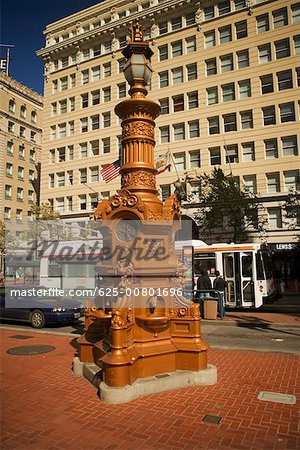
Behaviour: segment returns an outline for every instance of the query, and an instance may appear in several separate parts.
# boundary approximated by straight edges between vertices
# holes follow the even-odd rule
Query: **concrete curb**
[[[291,328],[299,329],[300,327],[300,322],[298,326],[298,324],[283,324],[270,322],[268,323],[261,323],[260,321],[254,322],[250,322],[245,320],[241,321],[234,320],[230,321],[218,320],[209,320],[201,319],[201,325],[204,326],[214,326],[218,325],[223,326],[228,326],[241,327],[241,328],[245,327],[250,328],[254,327],[267,328],[277,329],[286,328],[293,329]]]

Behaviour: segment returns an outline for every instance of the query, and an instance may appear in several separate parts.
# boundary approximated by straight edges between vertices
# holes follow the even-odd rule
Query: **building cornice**
[[[135,13],[130,16],[115,20],[101,26],[77,35],[52,45],[47,46],[35,52],[39,56],[44,59],[50,56],[50,54],[65,50],[69,47],[73,47],[82,44],[82,42],[90,40],[105,34],[111,34],[112,37],[116,35],[122,28],[126,28],[127,33],[128,21],[136,18],[149,19],[154,23],[158,16],[162,15],[166,12],[190,5],[197,8],[199,3],[198,1],[194,2],[193,0],[167,0],[165,3],[157,4],[146,9]],[[78,25],[78,21],[74,23],[73,16],[68,16],[69,21],[50,31],[55,34],[60,31],[64,31],[66,27],[70,28],[74,26]],[[86,21],[92,18],[97,19],[94,14],[94,13],[87,16],[82,14],[89,9],[81,11],[81,16]],[[48,27],[44,30],[49,33]],[[120,7],[120,2],[113,2],[119,5]],[[95,6],[99,7],[103,4]],[[60,22],[56,22],[58,25]]]
[[[34,103],[38,106],[42,108],[43,108],[43,96],[39,94],[30,88],[26,86],[9,76],[4,72],[0,72],[0,84],[1,84],[12,92],[13,92],[18,95],[20,95],[26,99]]]

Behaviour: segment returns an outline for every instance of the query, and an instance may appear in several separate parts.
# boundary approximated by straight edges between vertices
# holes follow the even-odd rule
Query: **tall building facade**
[[[39,201],[40,155],[41,157],[42,127],[43,97],[24,85],[18,82],[3,72],[0,72],[0,177],[1,181],[0,196],[0,220],[13,220],[22,221],[32,218],[31,206]]]
[[[225,173],[238,176],[242,186],[260,195],[269,224],[265,239],[279,249],[289,249],[294,242],[296,224],[291,223],[284,215],[281,205],[290,190],[295,191],[299,188],[299,161],[300,129],[299,125],[300,77],[300,3],[295,0],[254,1],[250,0],[201,1],[185,0],[160,0],[142,1],[107,0],[49,25],[44,32],[46,40],[45,47],[36,52],[45,62],[45,100],[44,143],[42,158],[41,201],[50,203],[64,218],[90,215],[101,198],[109,196],[120,187],[119,177],[107,184],[102,181],[100,172],[103,167],[119,158],[121,146],[121,127],[113,108],[129,93],[122,72],[125,60],[120,52],[126,44],[129,22],[137,16],[145,28],[146,38],[150,40],[153,51],[152,65],[154,72],[149,90],[151,98],[161,104],[162,114],[157,120],[156,137],[156,156],[164,154],[169,150],[172,155],[172,169],[157,177],[162,197],[167,197],[174,189],[173,184],[179,177],[188,180],[187,187],[190,202],[183,204],[184,212],[192,217],[197,210],[197,200],[199,193],[199,174],[208,173],[215,167],[221,167]]]

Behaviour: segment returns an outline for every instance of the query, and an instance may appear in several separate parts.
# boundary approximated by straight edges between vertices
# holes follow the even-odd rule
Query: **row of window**
[[[12,208],[6,206],[4,209],[4,219],[7,220],[11,220],[11,215],[12,217],[11,211],[12,213]],[[25,219],[24,217],[23,210],[21,209],[16,209],[16,211],[15,216],[17,221],[21,221]],[[32,220],[33,216],[31,211],[27,211],[27,219]]]
[[[258,59],[260,64],[264,64],[275,60],[279,60],[283,58],[290,57],[291,55],[291,49],[290,38],[285,38],[274,42],[275,43],[268,43],[258,46]],[[291,37],[293,40],[294,54],[295,55],[299,54],[300,50],[300,35],[295,35],[297,36]]]
[[[293,74],[291,69],[283,71],[276,73],[277,83],[277,90],[280,91],[288,89],[292,89],[294,85],[293,80]],[[273,93],[275,91],[274,84],[273,73],[260,76],[261,92],[263,94]],[[299,88],[300,86],[300,66],[296,70],[296,83]]]
[[[261,33],[269,31],[271,28],[276,29],[285,26],[289,24],[288,11],[286,7],[272,11],[269,15],[269,13],[265,13],[257,16],[256,19],[257,33]],[[300,22],[300,3],[296,3],[291,5],[291,23],[296,24]]]
[[[175,85],[194,80],[196,80],[198,76],[197,73],[197,63],[189,64],[184,68],[183,66],[172,69],[170,71],[166,70],[159,73],[159,87],[161,88],[168,87],[170,83],[170,72],[171,74],[171,81],[172,85]]]
[[[235,23],[234,27],[230,24],[219,28],[217,33],[215,29],[204,33],[205,45],[206,49],[219,45],[231,42],[234,38],[238,40],[244,38],[248,37],[247,20],[243,20]],[[233,28],[234,30],[234,36],[233,33]]]
[[[5,199],[10,200],[12,199],[12,192],[13,186],[9,185],[5,185]],[[24,201],[24,189],[20,187],[17,187],[17,195],[16,197],[17,201],[21,202]],[[32,190],[28,190],[27,193],[27,199],[29,203],[33,203],[34,199],[34,191]]]
[[[24,145],[20,144],[18,147],[18,158],[24,160],[25,160],[27,156],[26,153],[27,153],[26,149]],[[11,141],[7,141],[6,146],[6,151],[7,155],[12,156],[14,156],[14,143]],[[29,156],[29,161],[34,163],[36,159],[36,153],[35,149],[29,149],[29,153],[28,158]]]
[[[51,149],[49,152],[49,161],[53,164],[67,161],[71,161],[75,159],[81,158],[85,158],[97,156],[101,153],[102,154],[106,154],[111,152],[112,148],[111,141],[111,137],[101,138],[103,139],[92,140],[88,142],[84,142],[79,144],[79,152],[74,147],[74,145],[70,145],[66,147],[62,147],[55,149]],[[115,145],[114,150],[120,153],[121,149],[121,144],[122,136],[117,136]]]
[[[24,167],[18,166],[17,171],[17,176],[18,180],[24,181],[25,172]],[[13,176],[13,164],[8,162],[6,164],[6,176],[12,178]],[[31,169],[29,169],[28,172],[28,179],[29,181],[33,181],[35,178],[35,171]]]
[[[69,212],[73,211],[74,205],[73,201],[75,197],[79,205],[79,211],[93,210],[97,207],[98,203],[103,199],[109,199],[110,195],[110,191],[103,191],[98,198],[98,194],[87,194],[89,195],[84,194],[74,197],[74,196],[61,197],[53,199],[53,198],[48,199],[49,204],[51,208],[61,213],[64,212]]]
[[[8,105],[8,109],[9,113],[15,114],[16,110],[16,105],[14,100],[12,99],[10,99]],[[20,118],[25,119],[26,119],[27,113],[27,109],[25,105],[21,105],[20,107],[19,114]],[[36,111],[32,110],[30,114],[30,119],[31,123],[35,124],[36,123],[37,115]]]
[[[26,129],[26,127],[19,125],[19,133],[17,133],[16,128],[16,124],[13,122],[9,120],[8,122],[7,129],[9,133],[17,134],[20,138],[28,139],[29,140],[33,142],[36,142],[37,133],[36,132],[32,130]]]
[[[210,58],[205,61],[206,72],[206,76],[215,75],[219,73],[225,73],[237,69],[241,69],[249,66],[249,50],[245,49],[237,52],[235,54],[231,54],[223,55],[218,58]]]
[[[158,52],[159,60],[160,62],[169,59],[170,55],[173,58],[183,55],[184,53],[186,54],[197,51],[196,50],[196,36],[193,36],[186,38],[185,41],[179,40],[172,42],[169,44],[165,44],[158,47]]]

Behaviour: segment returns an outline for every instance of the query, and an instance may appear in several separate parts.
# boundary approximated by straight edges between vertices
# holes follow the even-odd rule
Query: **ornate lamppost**
[[[117,387],[120,402],[126,401],[144,393],[139,388],[134,392],[138,380],[163,374],[178,373],[183,370],[190,374],[187,384],[212,384],[216,382],[216,369],[207,365],[207,350],[209,346],[201,339],[199,306],[186,299],[182,292],[185,268],[175,255],[174,244],[174,235],[180,224],[180,201],[177,191],[163,203],[157,196],[156,183],[156,170],[154,166],[154,136],[155,120],[160,113],[160,106],[147,98],[147,86],[152,74],[150,59],[153,53],[148,42],[144,42],[144,33],[140,24],[136,21],[131,27],[131,39],[122,54],[128,59],[123,72],[130,86],[130,98],[124,100],[116,106],[115,112],[122,120],[122,144],[121,189],[108,200],[101,200],[94,214],[94,218],[109,228],[110,247],[123,249],[128,256],[136,240],[142,241],[149,252],[149,242],[155,241],[155,251],[166,250],[166,258],[151,259],[142,265],[136,249],[131,252],[131,259],[121,258],[116,254],[103,264],[98,264],[97,269],[103,276],[103,290],[106,285],[105,279],[112,279],[118,276],[117,287],[119,294],[109,309],[103,307],[86,310],[85,335],[79,339],[79,356],[81,363],[95,363],[102,368],[102,382],[100,386],[100,397],[107,401],[118,402],[109,398]],[[172,388],[170,382],[166,388]],[[158,282],[160,290],[157,295]],[[157,385],[152,392],[157,391]]]

